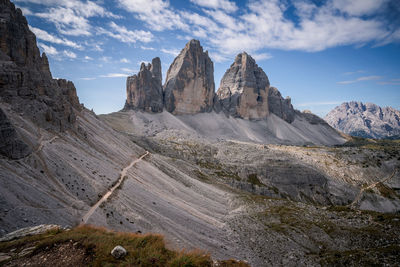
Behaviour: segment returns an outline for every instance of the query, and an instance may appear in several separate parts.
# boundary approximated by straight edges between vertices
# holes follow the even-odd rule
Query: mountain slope
[[[370,138],[400,138],[400,111],[389,107],[380,107],[372,103],[365,103],[352,101],[354,102],[346,102],[335,108],[326,115],[325,119],[332,127],[349,135]]]

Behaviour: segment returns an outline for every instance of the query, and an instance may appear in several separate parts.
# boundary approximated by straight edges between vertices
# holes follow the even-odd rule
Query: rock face
[[[268,92],[270,84],[267,76],[263,70],[256,64],[254,59],[249,55],[244,52],[238,55],[237,55],[234,62],[226,72],[221,81],[220,86],[217,92],[223,112],[233,116],[248,119],[264,119],[269,115],[268,100]]]
[[[266,119],[272,113],[290,123],[294,121],[295,115],[295,111],[292,106],[290,98],[283,99],[279,91],[274,87],[270,87],[270,83],[268,78],[264,71],[259,67],[251,56],[244,52],[237,55],[234,62],[226,72],[223,77],[219,88],[217,92],[218,100],[215,100],[214,108],[218,113],[220,109],[228,115],[253,120]]]
[[[38,48],[36,44],[36,36],[29,30],[27,22],[20,9],[15,9],[14,4],[7,0],[0,0],[0,95],[3,100],[11,105],[15,111],[22,113],[36,122],[39,126],[56,130],[62,130],[73,127],[75,122],[76,116],[75,112],[81,110],[75,87],[72,83],[65,80],[59,80],[53,79],[49,67],[48,60],[45,54],[41,56]]]
[[[146,65],[142,62],[141,68],[138,74],[128,77],[126,86],[127,94],[127,98],[124,110],[132,109],[153,112],[162,112],[163,108],[163,95],[162,80],[161,63],[160,59],[157,57],[153,59],[151,64]]]
[[[170,112],[174,114],[193,114],[201,112],[211,112],[213,107],[214,92],[215,86],[213,72],[213,63],[209,57],[208,52],[204,52],[198,40],[191,40],[174,60],[167,73],[166,82],[164,86],[165,108]]]
[[[380,107],[372,103],[368,103],[364,104],[360,102],[356,102],[346,102],[335,108],[325,116],[325,120],[334,128],[345,133],[355,136],[370,138],[400,138],[400,111],[389,107]]]
[[[31,148],[23,141],[20,138],[17,132],[6,115],[0,107],[0,154],[7,157],[11,159],[19,159],[27,156],[32,152]]]
[[[291,103],[291,101],[290,97],[286,97],[286,99],[283,98],[277,88],[273,87],[270,87],[268,97],[268,105],[270,113],[272,113],[276,115],[286,121],[290,123],[294,121],[295,117],[295,111]]]

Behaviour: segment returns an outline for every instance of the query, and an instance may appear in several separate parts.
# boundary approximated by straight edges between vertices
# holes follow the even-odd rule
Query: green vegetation
[[[249,175],[248,176],[248,180],[251,184],[256,185],[262,187],[260,186],[264,186],[264,184],[258,179],[257,174],[251,174]]]
[[[14,249],[18,251],[21,247],[34,244],[35,248],[32,254],[37,254],[43,251],[48,250],[57,245],[69,242],[76,242],[85,249],[85,253],[90,259],[90,266],[169,266],[173,267],[184,266],[212,266],[213,262],[210,256],[200,251],[188,252],[183,251],[179,252],[167,249],[162,236],[153,234],[140,234],[112,232],[102,228],[87,226],[80,226],[67,231],[61,230],[55,230],[39,235],[27,237],[12,241],[0,243],[0,251],[5,252]],[[113,248],[118,245],[123,246],[127,251],[127,255],[122,259],[115,259],[110,253]],[[242,262],[232,261],[224,261],[224,264],[219,266],[249,266]]]

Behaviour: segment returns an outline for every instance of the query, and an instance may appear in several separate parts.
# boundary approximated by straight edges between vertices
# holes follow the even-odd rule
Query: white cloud
[[[97,78],[95,77],[83,77],[85,78],[80,78],[80,80],[94,80]]]
[[[40,48],[41,47],[46,54],[49,55],[55,56],[59,54],[59,53],[55,47],[46,45],[42,43],[39,42],[38,44]]]
[[[133,73],[138,71],[136,70],[135,70],[128,68],[121,68],[121,71],[128,72],[129,73]]]
[[[113,78],[126,77],[130,75],[123,73],[109,73],[105,75],[101,75],[98,77],[107,78]]]
[[[336,83],[338,84],[350,84],[359,82],[364,81],[378,80],[384,78],[381,76],[371,75],[373,76],[366,76],[360,77],[354,80],[340,81]]]
[[[118,0],[120,6],[130,12],[134,13],[136,18],[144,22],[152,29],[158,31],[169,29],[184,29],[188,30],[187,26],[184,22],[181,16],[170,6],[168,1],[160,0]]]
[[[334,105],[338,105],[346,101],[318,101],[316,102],[309,102],[297,104],[295,105],[299,107],[313,106],[317,106]]]
[[[152,51],[156,49],[152,47],[149,47],[141,46],[139,47],[143,50],[152,50]]]
[[[82,46],[74,42],[67,39],[63,38],[62,39],[50,34],[47,32],[41,29],[35,27],[29,26],[30,30],[35,34],[38,39],[49,42],[62,45],[69,46],[76,49],[82,49]]]
[[[160,51],[166,54],[171,54],[169,55],[175,56],[179,55],[180,51],[179,49],[166,49],[162,48]]]
[[[222,9],[227,12],[233,12],[237,11],[238,8],[235,3],[227,0],[189,0],[193,3],[203,7],[217,9]]]
[[[25,7],[21,7],[17,6],[19,8],[20,8],[24,16],[32,15],[33,13],[31,10]]]
[[[252,55],[252,57],[257,61],[259,61],[269,59],[273,57],[271,54],[267,53],[261,53],[257,54],[258,53]]]
[[[75,59],[77,56],[74,52],[66,50],[64,50],[63,53],[66,57],[73,59]]]
[[[120,17],[108,11],[98,4],[92,1],[68,0],[69,1],[59,0],[16,0],[20,2],[29,2],[46,6],[46,7],[42,12],[31,14],[47,20],[53,23],[61,34],[76,36],[90,36],[92,27],[89,22],[88,18],[99,16],[101,17],[120,18]]]
[[[126,59],[127,58],[124,58],[120,59],[120,62],[123,63],[130,63],[130,60]]]
[[[98,29],[98,34],[104,34],[116,39],[122,42],[127,43],[135,43],[138,41],[144,42],[146,43],[152,41],[154,37],[152,33],[148,31],[138,30],[136,30],[132,31],[123,26],[120,26],[113,22],[109,22],[111,23],[109,25],[112,30],[113,31],[110,31],[100,27]]]
[[[377,11],[384,5],[389,2],[387,1],[389,0],[333,0],[332,3],[333,7],[337,9],[350,15],[354,15],[359,16],[364,15],[368,15]]]
[[[364,73],[366,71],[362,70],[356,70],[358,71],[348,72],[343,73],[343,75],[351,75],[360,73]]]
[[[88,56],[86,56],[85,55],[84,60],[85,60],[89,61],[87,60],[92,60],[94,59]]]
[[[400,79],[390,79],[392,80],[378,82],[379,85],[400,85]]]

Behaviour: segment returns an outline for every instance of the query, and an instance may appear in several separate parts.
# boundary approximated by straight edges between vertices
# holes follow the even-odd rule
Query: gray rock
[[[334,128],[345,133],[350,135],[368,138],[400,138],[400,111],[390,107],[380,107],[372,103],[365,103],[352,101],[343,103],[332,110],[325,116],[325,120]]]
[[[249,55],[244,52],[237,55],[234,62],[225,73],[222,79],[217,94],[221,103],[216,102],[216,106],[220,104],[224,112],[229,115],[246,119],[264,119],[269,115],[268,104],[268,91],[270,84],[267,76],[263,70],[256,64],[254,59]]]
[[[160,59],[157,57],[152,60],[152,64],[148,64],[147,66],[143,63],[141,64],[141,68],[138,74],[131,76],[127,78],[126,88],[127,92],[127,98],[124,110],[132,109],[153,112],[162,112],[163,108],[163,98],[162,79],[161,64]]]
[[[31,227],[22,228],[13,232],[10,233],[0,238],[0,242],[9,241],[15,239],[21,238],[27,236],[35,235],[44,233],[48,231],[53,230],[59,229],[62,228],[58,225],[51,225],[41,224],[43,225],[39,225]]]
[[[11,159],[19,159],[27,156],[32,152],[31,148],[22,140],[12,124],[0,107],[0,154],[7,157]]]
[[[290,97],[286,97],[286,99],[283,98],[277,88],[273,87],[270,87],[268,94],[268,105],[270,113],[272,113],[276,115],[286,121],[290,123],[294,121],[295,117],[295,111],[291,103],[291,99]]]
[[[111,250],[111,254],[117,259],[120,259],[124,257],[127,253],[126,249],[119,245],[115,247],[114,247],[112,251]]]
[[[215,86],[213,72],[213,63],[209,57],[207,51],[203,53],[203,49],[198,40],[191,40],[174,60],[167,73],[166,82],[164,86],[165,108],[170,112],[174,114],[193,114],[201,112],[211,112],[213,107],[214,92]]]
[[[41,55],[36,43],[36,38],[29,28],[27,22],[20,9],[15,9],[14,4],[7,0],[4,0],[0,2],[0,87],[0,97],[12,106],[14,111],[24,114],[40,126],[48,129],[52,129],[60,131],[74,127],[76,114],[81,109],[75,88],[71,82],[53,79],[50,70],[47,57],[44,53]]]

